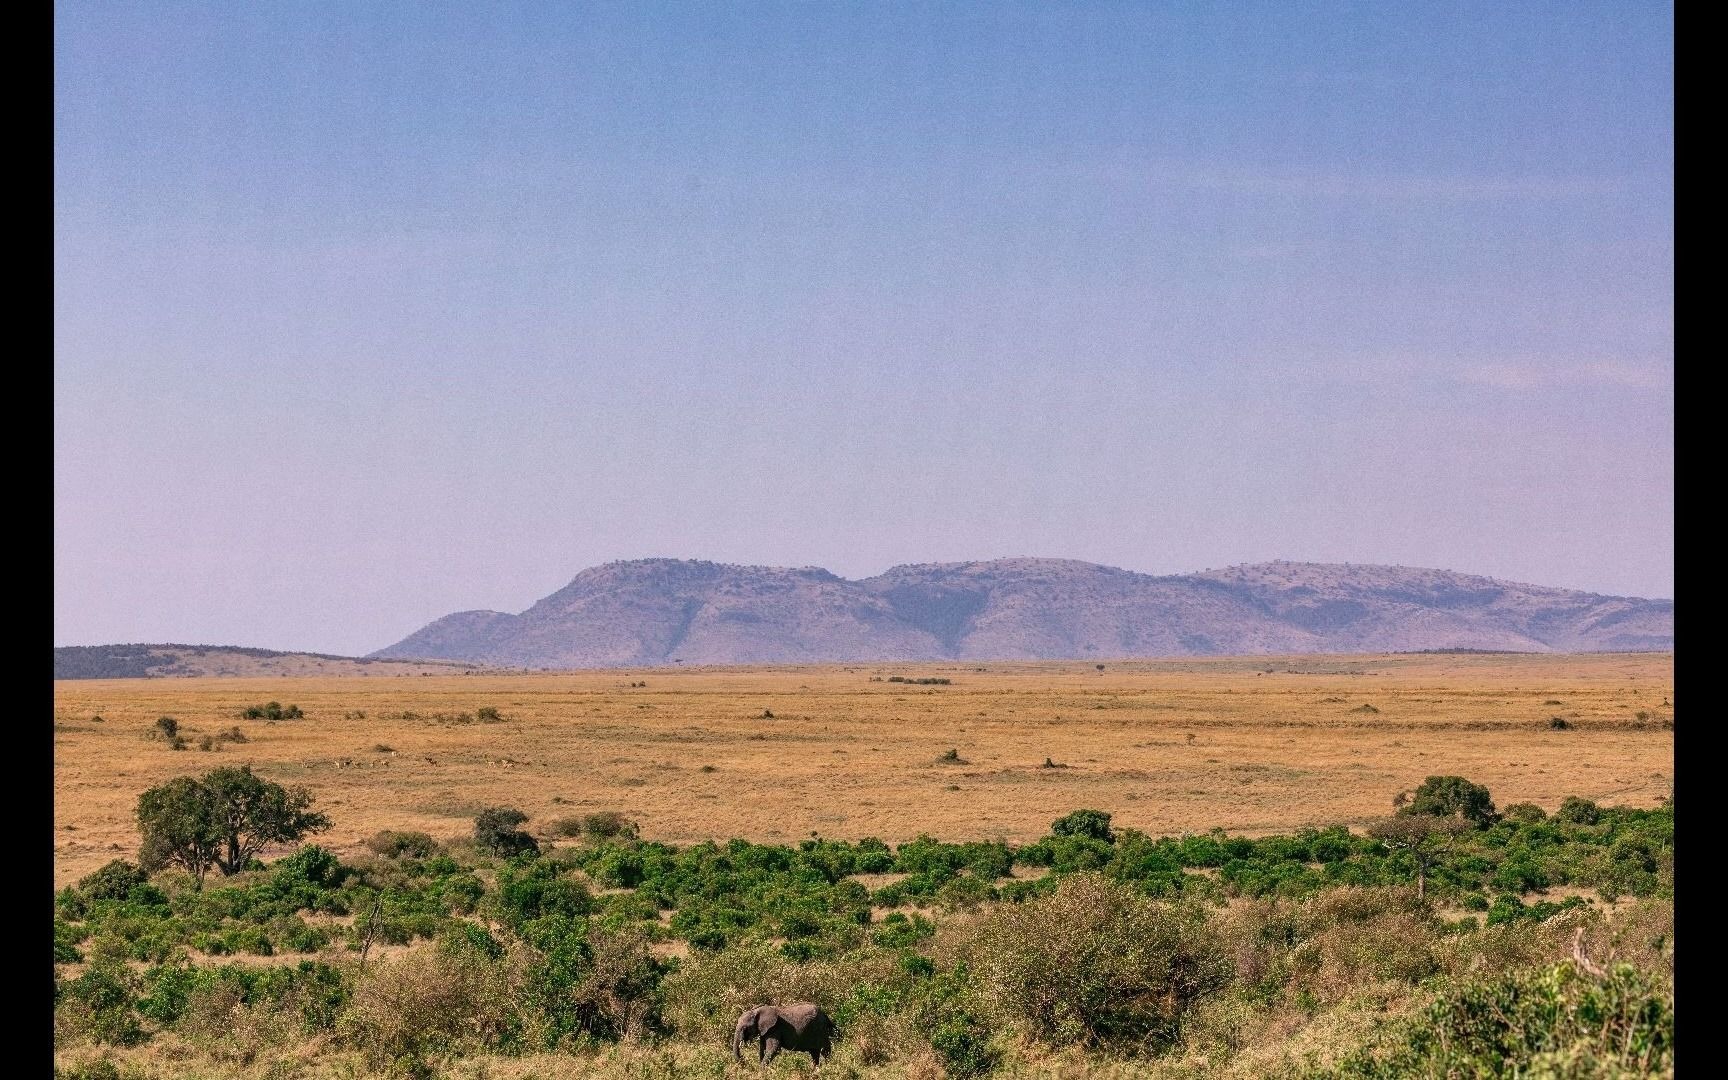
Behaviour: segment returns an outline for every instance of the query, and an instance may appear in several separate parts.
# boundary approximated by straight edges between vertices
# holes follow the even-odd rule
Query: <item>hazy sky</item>
[[[827,568],[857,578],[900,563],[1047,554],[1166,574],[1275,558],[1414,564],[1612,593],[1672,597],[1672,19],[1668,3],[734,3],[99,3],[56,3],[56,644],[173,641],[368,652],[458,608],[522,609],[592,563],[650,555]]]

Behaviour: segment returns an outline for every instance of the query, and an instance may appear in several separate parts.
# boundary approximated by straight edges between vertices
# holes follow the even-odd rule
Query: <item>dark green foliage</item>
[[[1673,1065],[1673,989],[1630,967],[1619,967],[1602,980],[1583,976],[1568,963],[1541,971],[1515,974],[1492,980],[1460,982],[1446,987],[1422,1014],[1390,1026],[1376,1041],[1347,1057],[1335,1068],[1310,1072],[1311,1077],[1370,1080],[1411,1076],[1503,1078],[1537,1075],[1532,1066],[1543,1065],[1540,1075],[1591,1077],[1670,1075]]]
[[[531,860],[520,866],[512,864],[500,869],[492,913],[507,926],[518,928],[530,921],[550,916],[576,918],[588,915],[593,909],[593,897],[586,887],[570,878],[559,865],[547,860]]]
[[[1108,814],[1085,810],[1060,818],[1046,838],[1017,848],[1001,842],[946,843],[924,835],[895,849],[875,838],[852,843],[813,837],[790,846],[736,841],[679,846],[640,841],[627,829],[535,859],[531,850],[474,867],[465,845],[448,854],[421,833],[382,833],[370,847],[389,857],[344,864],[323,847],[307,846],[261,870],[199,892],[161,877],[166,893],[120,861],[55,894],[56,963],[87,961],[102,977],[58,984],[64,1030],[112,1043],[196,1021],[203,995],[220,994],[297,1017],[308,1031],[332,1031],[354,976],[308,967],[225,969],[186,963],[184,953],[282,956],[326,947],[438,940],[438,950],[465,957],[450,970],[490,980],[507,1021],[484,1029],[484,1046],[507,1054],[660,1031],[661,980],[668,970],[647,947],[672,936],[692,945],[686,966],[750,955],[781,966],[772,980],[725,985],[812,998],[890,1042],[916,1029],[953,1075],[975,1075],[999,1061],[1009,1029],[1054,1043],[1070,1036],[1112,1053],[1157,1054],[1181,1037],[1193,1008],[1229,985],[1255,1000],[1313,1008],[1312,966],[1325,953],[1329,980],[1396,979],[1413,988],[1443,972],[1436,938],[1465,941],[1477,918],[1441,923],[1405,889],[1419,873],[1411,854],[1338,828],[1256,838],[1213,832],[1167,838],[1111,827]],[[1598,807],[1592,823],[1536,816],[1517,806],[1490,827],[1466,827],[1427,864],[1427,888],[1518,942],[1549,931],[1542,921],[1583,901],[1549,902],[1529,890],[1562,883],[1648,897],[1672,892],[1672,805],[1650,810]],[[1237,941],[1202,903],[1233,897],[1278,899],[1252,934]],[[894,911],[873,925],[871,905],[980,910],[961,920]],[[908,877],[871,895],[853,875],[893,871]],[[1050,867],[1037,881],[1008,878],[1015,865]],[[956,945],[961,927],[991,926],[991,931]],[[354,916],[354,926],[332,928],[320,913]],[[457,917],[476,912],[491,930]],[[527,819],[505,815],[510,832]]]
[[[271,876],[275,884],[285,891],[326,889],[339,885],[346,873],[336,856],[327,849],[314,845],[307,845],[292,855],[279,861],[271,867]]]
[[[992,1027],[971,1003],[972,996],[965,972],[961,971],[932,978],[924,989],[917,1016],[948,1077],[965,1078],[984,1076],[996,1069],[1003,1055],[992,1042]]]
[[[154,730],[162,738],[172,743],[178,737],[179,723],[177,719],[171,716],[161,716],[155,721]]]
[[[304,786],[290,789],[254,776],[250,766],[216,768],[200,778],[181,777],[140,794],[136,813],[143,841],[138,862],[149,871],[174,863],[185,868],[201,881],[211,866],[230,876],[245,868],[266,845],[292,842],[330,827],[329,818],[310,809],[313,797]]]
[[[1507,806],[1502,815],[1507,820],[1527,824],[1531,824],[1543,821],[1547,818],[1546,812],[1539,806],[1533,803],[1520,803]]]
[[[1110,824],[1112,815],[1101,811],[1084,809],[1075,811],[1053,822],[1051,826],[1051,834],[1055,836],[1082,836],[1109,843],[1115,839]]]
[[[1410,802],[1398,811],[1402,814],[1432,815],[1438,817],[1460,817],[1478,825],[1490,825],[1497,817],[1488,789],[1457,776],[1429,776],[1418,788]]]
[[[639,834],[639,827],[618,811],[600,811],[586,816],[583,822],[583,830],[588,836],[600,839],[635,839]]]
[[[550,1050],[578,1036],[609,1041],[650,1028],[655,1023],[654,995],[666,969],[648,950],[646,938],[637,933],[615,934],[596,929],[586,920],[555,913],[530,922],[522,927],[522,938],[536,953],[529,971],[522,1004],[525,1010],[537,1015],[544,1044]]]
[[[517,827],[528,820],[528,815],[514,808],[495,807],[484,810],[476,817],[474,827],[474,838],[477,845],[483,850],[506,857],[524,853],[539,854],[539,845],[532,837]]]
[[[122,859],[115,859],[78,881],[77,890],[88,900],[94,901],[109,900],[125,900],[134,888],[145,883],[148,877],[137,865]]]
[[[279,702],[272,701],[262,705],[257,705],[246,708],[241,714],[244,719],[260,719],[273,722],[277,721],[302,718],[304,714],[297,705],[282,706]]]
[[[1598,806],[1590,800],[1575,796],[1569,796],[1562,804],[1554,816],[1559,821],[1579,825],[1596,825],[1601,818],[1601,812]]]
[[[87,937],[87,932],[80,928],[64,922],[57,918],[53,924],[53,942],[54,964],[79,963],[85,958],[76,946]]]
[[[477,709],[475,715],[478,721],[484,723],[498,723],[504,720],[497,708],[492,706],[485,706]]]
[[[63,985],[61,999],[77,1010],[82,1028],[95,1041],[117,1045],[131,1045],[144,1040],[145,1034],[134,1008],[136,1001],[136,977],[122,965],[109,963],[94,963],[76,978],[69,980]]]
[[[915,913],[910,916],[896,910],[888,914],[878,925],[872,936],[873,943],[886,948],[905,948],[927,939],[934,934],[934,924],[922,916]]]

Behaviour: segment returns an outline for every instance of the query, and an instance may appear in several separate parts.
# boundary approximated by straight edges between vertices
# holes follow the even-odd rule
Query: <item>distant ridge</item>
[[[119,644],[115,645],[54,647],[54,680],[215,676],[415,674],[423,670],[449,674],[470,668],[474,665],[450,660],[410,661],[280,651],[245,647],[175,644]]]
[[[904,565],[856,582],[815,567],[793,569],[671,559],[621,561],[590,568],[519,615],[479,609],[445,616],[370,656],[376,659],[429,659],[544,669],[657,665],[996,659],[1056,659],[1290,653],[1453,651],[1512,652],[1659,651],[1673,648],[1673,601],[1597,595],[1439,570],[1378,565],[1271,562],[1185,575],[1155,576],[1074,560],[1015,558],[976,562]]]

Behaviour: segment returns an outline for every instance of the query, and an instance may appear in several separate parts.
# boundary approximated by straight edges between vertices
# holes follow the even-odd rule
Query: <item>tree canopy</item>
[[[190,871],[201,882],[212,866],[226,876],[243,870],[268,844],[290,843],[330,827],[328,817],[310,809],[314,797],[306,787],[291,788],[257,777],[249,766],[215,768],[200,778],[179,777],[139,795],[137,816],[143,840],[139,853],[140,865],[150,871],[172,864]]]

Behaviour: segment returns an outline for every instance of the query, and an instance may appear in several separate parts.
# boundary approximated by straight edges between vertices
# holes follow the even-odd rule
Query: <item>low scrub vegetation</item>
[[[1110,813],[1076,809],[1034,843],[806,839],[793,846],[734,841],[677,846],[644,839],[621,811],[558,819],[549,831],[567,842],[546,845],[526,833],[527,815],[506,806],[482,811],[467,839],[386,830],[365,843],[371,854],[345,861],[310,843],[266,865],[241,833],[244,860],[164,861],[151,841],[141,862],[115,860],[55,895],[55,1034],[63,1075],[184,1075],[199,1056],[262,1076],[296,1053],[328,1056],[340,1075],[486,1075],[490,1059],[559,1056],[520,1075],[720,1076],[729,1025],[745,1007],[765,1001],[816,1000],[838,1022],[838,1076],[1017,1076],[1059,1066],[1069,1075],[1328,1077],[1671,1076],[1673,1055],[1672,804],[1645,811],[1570,800],[1550,813],[1525,803],[1497,812],[1486,790],[1455,777],[1432,777],[1370,836],[1335,827],[1254,839],[1215,832],[1161,838],[1113,825]],[[171,782],[140,799],[140,821],[158,814],[168,789],[201,806],[188,784],[249,789],[243,775]],[[1621,899],[1612,916],[1579,894]]]

